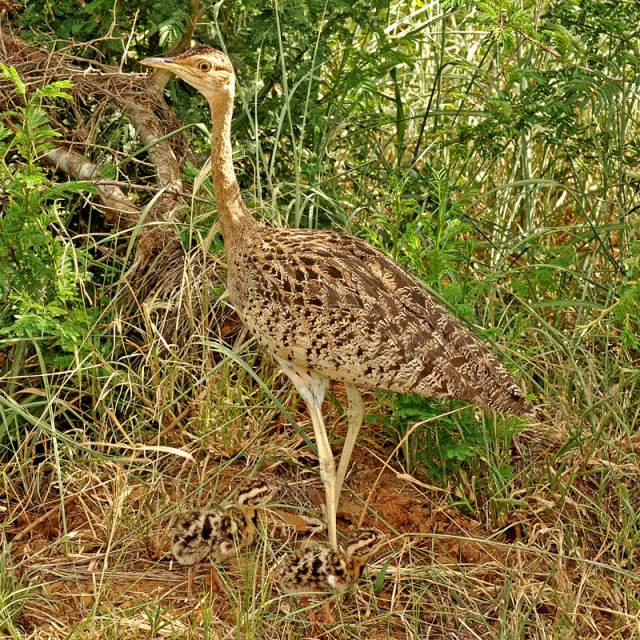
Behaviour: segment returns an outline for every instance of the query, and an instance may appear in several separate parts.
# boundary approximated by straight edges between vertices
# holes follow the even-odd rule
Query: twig
[[[101,202],[104,215],[107,222],[119,229],[124,229],[134,227],[140,218],[141,211],[122,191],[119,187],[112,184],[103,184],[99,181],[92,182],[101,175],[99,167],[88,158],[81,154],[68,148],[56,147],[47,152],[43,157],[47,162],[67,174],[79,180],[91,181]]]
[[[206,11],[206,7],[201,7],[201,0],[191,0],[191,15],[189,24],[185,32],[180,40],[167,54],[169,56],[174,56],[184,51],[190,46],[194,31],[197,24]],[[151,74],[152,81],[159,94],[161,94],[172,76],[171,72],[161,69],[155,69]]]

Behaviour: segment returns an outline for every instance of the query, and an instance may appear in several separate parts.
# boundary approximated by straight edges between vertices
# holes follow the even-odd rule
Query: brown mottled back
[[[422,285],[388,257],[357,238],[324,231],[268,228],[256,221],[243,202],[233,166],[231,131],[235,78],[231,62],[224,53],[202,44],[172,58],[150,58],[142,62],[150,66],[168,69],[199,90],[209,100],[212,116],[212,177],[228,263],[228,288],[232,303],[253,334],[278,360],[293,381],[307,390],[323,381],[321,377],[367,387],[378,387],[394,391],[462,399],[505,412],[520,414],[530,411],[521,389],[489,349],[465,326],[434,300]]]
[[[232,301],[252,332],[275,355],[292,363],[295,367],[314,371],[330,379],[362,386],[423,395],[457,398],[509,413],[522,414],[531,410],[522,391],[496,357],[469,329],[438,303],[424,287],[386,255],[359,239],[331,232],[258,227],[255,234],[239,243],[229,268],[229,288]]]
[[[360,528],[353,531],[349,538],[345,549],[328,548],[317,544],[307,545],[285,556],[278,565],[278,579],[283,590],[288,593],[305,592],[320,592],[327,591],[342,592],[360,577],[368,560],[386,538],[385,534],[377,530],[369,528]]]

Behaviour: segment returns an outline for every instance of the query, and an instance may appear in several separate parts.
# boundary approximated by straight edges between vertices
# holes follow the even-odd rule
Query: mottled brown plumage
[[[172,554],[178,563],[190,567],[209,558],[219,563],[234,554],[236,550],[250,545],[254,539],[258,515],[256,510],[271,500],[276,491],[275,487],[261,479],[245,481],[240,487],[233,503],[225,506],[192,510],[179,518],[172,533]],[[193,578],[191,568],[188,575],[190,589]]]
[[[363,416],[362,402],[356,386],[388,389],[393,391],[468,400],[485,407],[516,414],[527,413],[530,408],[516,382],[486,346],[435,300],[419,281],[405,272],[390,258],[359,239],[327,231],[269,228],[257,222],[243,203],[233,168],[230,132],[234,90],[234,71],[226,55],[202,45],[175,58],[146,59],[145,64],[170,70],[205,94],[212,111],[212,174],[228,265],[228,290],[231,303],[260,343],[266,346],[292,380],[309,407],[318,447],[321,474],[325,487],[330,541],[336,546],[335,510],[351,453]],[[337,472],[320,409],[329,380],[345,382],[349,404],[349,428]]]
[[[230,292],[245,323],[270,351],[298,368],[309,369],[328,378],[360,386],[382,388],[399,392],[470,400],[480,405],[506,412],[523,413],[527,408],[523,393],[493,354],[459,321],[434,300],[419,282],[405,272],[387,256],[359,239],[326,231],[262,229],[250,244],[239,247],[233,259],[237,273]]]
[[[339,593],[346,589],[362,575],[365,566],[371,556],[387,537],[382,532],[368,528],[361,528],[353,531],[344,550],[315,544],[308,545],[287,555],[280,561],[277,570],[279,584],[285,593],[330,592]]]

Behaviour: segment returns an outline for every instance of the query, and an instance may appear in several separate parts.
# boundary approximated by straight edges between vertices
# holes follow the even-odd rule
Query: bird
[[[225,53],[206,45],[198,45],[175,56],[145,58],[141,64],[169,71],[205,95],[211,111],[211,156],[212,180],[226,257],[228,297],[243,323],[280,366],[307,405],[313,427],[318,456],[320,476],[324,486],[329,543],[337,545],[336,512],[348,465],[365,413],[359,388],[378,388],[401,393],[453,398],[511,414],[529,414],[532,408],[520,387],[494,354],[471,330],[441,305],[416,277],[409,274],[388,256],[359,238],[329,230],[277,228],[259,222],[243,201],[233,165],[231,127],[236,79],[233,65]],[[323,418],[322,406],[327,389],[331,381],[345,384],[348,427],[337,467]]]
[[[372,528],[356,528],[349,537],[344,549],[337,549],[331,546],[327,547],[317,543],[305,546],[284,556],[277,565],[277,578],[281,588],[286,594],[300,594],[305,601],[308,593],[342,593],[361,577],[367,562],[373,554],[387,538],[387,534]]]
[[[179,564],[188,566],[188,588],[191,593],[193,582],[193,566],[209,557],[219,563],[235,553],[236,549],[247,547],[253,542],[257,526],[258,508],[267,504],[274,496],[277,488],[264,479],[244,481],[240,486],[234,501],[231,505],[191,510],[179,517],[172,532],[172,542],[171,553]],[[216,572],[212,571],[213,580],[220,586],[220,582]]]
[[[316,543],[304,546],[283,557],[278,566],[278,580],[285,593],[328,592],[341,593],[362,575],[364,568],[370,557],[387,538],[387,534],[372,528],[355,528],[349,537],[344,550]]]

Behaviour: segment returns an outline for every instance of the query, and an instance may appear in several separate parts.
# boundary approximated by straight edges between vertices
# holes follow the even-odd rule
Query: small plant
[[[393,176],[391,199],[389,206],[374,214],[371,222],[364,222],[364,230],[366,239],[389,254],[440,296],[452,309],[457,316],[470,320],[474,318],[473,310],[466,301],[479,297],[485,284],[481,280],[473,277],[471,265],[477,245],[471,226],[466,219],[465,209],[473,194],[472,189],[460,195],[455,193],[450,176],[444,171],[433,171],[429,177],[399,180]],[[420,202],[416,197],[402,195],[419,191],[426,191]]]
[[[71,86],[70,81],[58,81],[35,90],[30,95],[14,68],[0,65],[0,74],[12,81],[23,106],[1,114],[4,124],[0,124],[0,198],[2,202],[0,221],[0,337],[8,339],[7,343],[16,346],[13,372],[17,374],[25,355],[24,344],[35,340],[56,348],[53,358],[59,366],[69,359],[64,354],[73,353],[85,338],[90,322],[90,314],[85,306],[86,294],[84,287],[91,277],[85,266],[87,254],[75,246],[67,230],[67,222],[71,212],[67,207],[71,196],[87,186],[73,182],[55,183],[46,173],[39,160],[52,146],[51,140],[58,135],[50,125],[45,106],[53,100],[68,100],[72,98],[65,90]]]
[[[482,443],[482,436],[470,410],[461,414],[439,417],[444,413],[442,403],[435,400],[415,395],[395,397],[394,407],[389,417],[382,418],[393,442],[404,441],[401,447],[402,463],[408,473],[413,473],[417,467],[426,470],[429,476],[446,478],[447,475],[457,470],[461,464],[481,451]],[[418,428],[407,437],[407,433],[415,424],[427,420],[425,425]]]
[[[640,348],[639,332],[640,324],[640,241],[634,241],[631,246],[630,255],[625,265],[627,270],[624,278],[620,284],[618,291],[619,299],[614,308],[614,316],[621,327],[620,336],[622,344],[625,348],[636,350]]]

